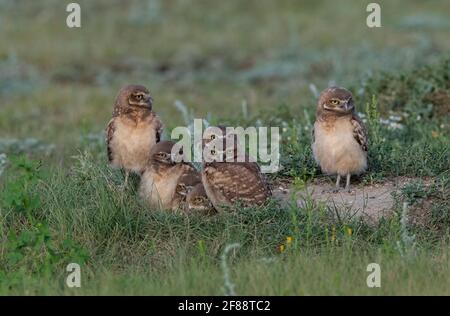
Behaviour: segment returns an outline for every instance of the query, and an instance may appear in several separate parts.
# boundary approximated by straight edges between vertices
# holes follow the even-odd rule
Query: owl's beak
[[[344,107],[344,108],[347,112],[351,107],[351,106],[347,100]]]

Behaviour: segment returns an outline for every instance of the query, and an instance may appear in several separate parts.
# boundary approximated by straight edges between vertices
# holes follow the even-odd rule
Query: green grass
[[[450,25],[442,14],[450,9],[449,1],[381,1],[383,10],[382,29],[365,28],[366,8],[357,1],[324,1],[230,1],[224,2],[196,1],[194,5],[185,1],[79,1],[84,11],[81,31],[64,28],[65,8],[61,1],[48,0],[34,3],[0,0],[0,155],[0,194],[0,295],[25,294],[155,294],[226,295],[222,256],[227,244],[241,245],[227,256],[230,279],[238,295],[399,294],[449,294],[450,193],[450,43],[447,36]],[[281,172],[270,176],[271,181],[285,180],[297,188],[321,175],[312,158],[310,146],[316,99],[309,85],[322,89],[332,80],[354,91],[358,111],[364,114],[370,137],[369,170],[360,180],[368,185],[399,176],[412,178],[395,198],[394,215],[373,225],[349,216],[337,217],[333,211],[309,201],[304,208],[275,200],[262,209],[243,209],[210,217],[186,216],[149,210],[136,195],[137,178],[125,193],[119,189],[124,175],[107,167],[102,131],[110,117],[113,100],[120,85],[137,81],[149,86],[156,100],[155,109],[167,124],[167,130],[190,121],[174,105],[176,99],[185,103],[191,117],[207,117],[210,122],[249,126],[257,124],[282,127]],[[65,286],[66,264],[77,261],[82,267],[82,288],[70,289]],[[370,289],[366,285],[368,263],[381,264],[382,288]],[[403,201],[408,203],[407,214],[403,212]],[[242,110],[242,103],[248,104],[248,112]]]
[[[368,295],[449,295],[448,283],[449,267],[448,250],[435,251],[432,255],[422,254],[411,261],[406,261],[397,255],[382,252],[372,255],[365,252],[332,250],[324,250],[319,253],[301,250],[297,250],[295,255],[291,254],[268,261],[263,258],[252,259],[244,258],[247,254],[238,252],[231,269],[231,277],[237,295]],[[161,276],[150,268],[143,272],[128,269],[121,273],[101,270],[84,272],[81,289],[72,289],[62,286],[64,278],[53,278],[37,285],[36,279],[26,279],[25,283],[8,292],[10,294],[31,294],[100,295],[224,295],[223,274],[218,264],[213,261],[200,261],[194,258],[178,257],[166,264],[167,271]],[[368,273],[366,269],[369,262],[380,262],[382,269],[381,288],[368,288],[366,284]]]
[[[448,204],[448,174],[424,193],[423,188],[413,183],[404,189],[404,195],[411,204],[411,197],[426,198],[428,194],[441,195],[441,210],[446,210],[447,216],[429,219],[430,226],[435,221],[441,225],[440,229],[430,230],[410,225],[402,226],[401,210],[392,218],[373,226],[348,216],[336,217],[333,211],[310,202],[303,209],[292,205],[282,206],[276,201],[262,209],[246,209],[209,217],[181,215],[149,211],[141,204],[132,188],[127,192],[119,191],[121,174],[109,169],[98,159],[87,153],[78,157],[69,170],[58,168],[47,171],[38,171],[39,165],[19,158],[8,171],[2,192],[2,255],[0,261],[4,270],[0,290],[4,294],[187,294],[196,295],[223,294],[223,274],[220,268],[221,256],[225,245],[238,242],[241,246],[231,257],[232,277],[238,294],[434,294],[448,294],[447,284],[449,272],[448,255],[449,229]],[[79,290],[70,290],[64,287],[65,265],[71,262],[82,263],[83,287]],[[371,290],[364,285],[368,274],[364,269],[371,261],[381,264],[383,271],[383,289]],[[293,242],[287,243],[287,237],[292,237]],[[286,248],[280,253],[280,245]]]

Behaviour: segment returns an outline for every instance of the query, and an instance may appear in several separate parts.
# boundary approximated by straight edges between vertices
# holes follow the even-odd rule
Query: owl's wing
[[[211,186],[216,190],[221,192],[228,201],[235,202],[240,200],[246,204],[254,204],[259,205],[265,202],[271,194],[270,188],[261,173],[258,164],[251,162],[237,162],[233,163],[216,163],[213,165],[214,171],[208,178]]]
[[[359,117],[356,114],[352,116],[351,122],[353,126],[353,135],[355,139],[359,144],[361,146],[362,150],[368,152],[367,134],[363,123]]]
[[[112,155],[113,155],[111,146],[111,142],[114,135],[115,129],[115,120],[114,118],[109,121],[109,122],[106,129],[106,137],[107,153],[109,162],[111,163],[113,159]]]

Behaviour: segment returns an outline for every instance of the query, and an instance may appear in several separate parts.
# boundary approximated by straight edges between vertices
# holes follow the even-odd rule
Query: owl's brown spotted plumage
[[[222,162],[218,161],[219,159],[203,163],[202,182],[208,197],[216,209],[220,210],[227,206],[231,206],[236,203],[240,203],[244,206],[259,206],[265,203],[271,195],[271,191],[257,163],[250,162],[247,156],[243,157],[245,162],[237,162],[237,148],[235,143],[234,148],[227,148],[226,143],[224,143],[222,155]],[[204,145],[209,152],[210,142],[220,136],[224,141],[231,136],[226,134],[225,127],[219,127],[223,134],[219,135],[213,132],[205,134]],[[234,162],[229,162],[225,161],[227,152],[234,153]],[[216,152],[211,154],[215,156]]]
[[[313,140],[312,147],[315,160],[320,166],[324,174],[337,175],[336,190],[339,190],[340,180],[341,176],[346,176],[346,190],[349,190],[351,174],[359,174],[365,171],[367,167],[367,153],[368,147],[367,140],[367,136],[364,125],[356,113],[352,95],[347,89],[336,87],[331,87],[324,90],[321,94],[318,101],[317,108],[316,120],[313,131]]]
[[[214,214],[215,211],[213,206],[207,195],[205,190],[203,184],[200,182],[193,187],[188,194],[186,198],[186,202],[185,211],[189,213],[210,214]]]
[[[195,172],[195,168],[190,163],[184,162],[174,162],[182,160],[172,156],[172,149],[175,143],[171,141],[162,141],[152,147],[149,159],[142,175],[139,189],[139,193],[142,199],[147,202],[152,209],[169,210],[175,210],[179,208],[181,201],[176,199],[177,187],[182,176],[191,172]],[[182,155],[182,153],[175,153],[178,155]]]
[[[187,210],[186,200],[188,195],[193,189],[196,185],[201,183],[201,176],[199,171],[198,171],[193,167],[186,170],[180,177],[177,183],[173,200],[172,205],[173,203],[173,209],[183,210]]]
[[[160,118],[152,111],[153,101],[147,88],[140,85],[130,85],[124,87],[120,90],[116,99],[112,118],[108,124],[106,130],[106,138],[108,159],[111,166],[115,167],[122,168],[126,171],[126,183],[129,172],[142,173],[150,156],[150,151],[154,145],[160,141],[163,125]]]

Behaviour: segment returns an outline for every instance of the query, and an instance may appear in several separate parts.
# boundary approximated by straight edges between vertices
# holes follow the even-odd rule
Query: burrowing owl
[[[153,101],[148,90],[144,86],[136,85],[130,85],[121,89],[116,99],[113,113],[113,117],[107,125],[106,134],[107,150],[109,162],[112,166],[124,169],[126,173],[125,180],[125,185],[127,183],[129,172],[142,173],[150,156],[150,151],[155,144],[159,142],[163,127],[161,120],[152,110]]]
[[[339,190],[341,176],[346,176],[346,190],[350,189],[350,178],[352,174],[359,174],[365,171],[367,167],[367,151],[368,149],[366,131],[362,122],[356,113],[354,104],[351,92],[343,88],[335,87],[331,87],[324,90],[321,94],[318,100],[316,121],[314,125],[312,149],[315,159],[325,174],[337,175],[336,190]]]
[[[197,183],[193,188],[188,194],[186,198],[186,206],[185,210],[190,213],[211,214],[215,212],[212,204],[207,195],[202,183]]]
[[[176,187],[174,196],[173,201],[173,209],[185,210],[187,209],[186,200],[188,195],[193,189],[197,184],[201,183],[201,176],[199,172],[194,168],[189,168],[181,175],[179,179]]]
[[[142,175],[139,191],[140,196],[154,209],[160,209],[169,210],[178,209],[180,201],[175,198],[176,190],[181,177],[185,174],[192,172],[195,168],[190,163],[174,161],[181,161],[181,159],[172,156],[171,152],[174,145],[173,141],[163,141],[153,146],[150,153],[150,157]],[[184,155],[180,152],[175,155]]]
[[[237,141],[234,141],[234,147],[227,147],[227,140],[234,135],[226,135],[226,131],[225,127],[219,127],[221,134],[210,130],[205,132],[204,140],[205,152],[209,152],[211,147],[212,141],[217,138],[223,138],[223,152],[219,153],[211,152],[212,156],[222,157],[222,163],[219,159],[215,159],[211,162],[203,162],[202,180],[206,193],[216,210],[221,210],[225,206],[231,206],[237,202],[241,202],[243,206],[258,206],[263,204],[271,195],[271,191],[257,163],[249,161],[248,156],[244,157],[245,162],[236,162],[237,156]],[[225,161],[227,152],[231,152],[234,157],[234,162],[229,162]]]

